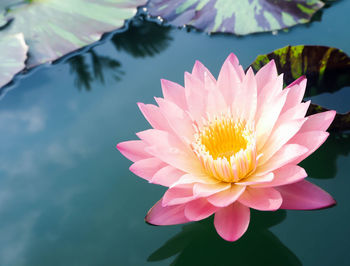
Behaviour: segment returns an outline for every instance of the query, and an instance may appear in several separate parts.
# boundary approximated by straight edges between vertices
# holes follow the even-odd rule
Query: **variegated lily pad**
[[[99,40],[103,33],[112,31],[119,28],[123,27],[125,20],[134,16],[137,11],[137,7],[146,3],[146,0],[72,0],[68,1],[56,0],[40,0],[22,1],[24,4],[18,5],[18,0],[13,0],[14,5],[7,6],[8,11],[5,17],[14,19],[10,25],[0,32],[0,37],[5,35],[22,32],[29,47],[29,58],[27,64],[28,68],[40,64],[52,61],[66,54]]]
[[[284,81],[287,85],[304,74],[308,79],[305,97],[310,97],[325,92],[332,93],[346,87],[350,87],[350,57],[342,51],[336,48],[321,46],[308,46],[301,45],[297,46],[288,46],[274,51],[265,55],[259,55],[251,65],[254,71],[258,71],[261,67],[273,59],[276,64],[278,72],[284,74]],[[330,128],[331,130],[338,131],[350,130],[350,112],[343,114],[337,114]],[[325,111],[328,109],[312,103],[307,114],[311,114]]]
[[[14,75],[21,71],[25,66],[25,61],[27,57],[26,55],[28,50],[28,48],[24,41],[23,34],[17,34],[15,35],[7,36],[0,39],[0,51],[2,51],[0,54],[0,87],[5,85],[11,81]]]
[[[208,32],[219,32],[234,33],[238,35],[244,35],[252,33],[278,30],[294,26],[295,25],[309,22],[314,13],[324,6],[324,2],[317,0],[236,0],[177,0],[150,0],[148,4],[148,11],[151,16],[159,16],[175,26],[190,25],[198,29]]]

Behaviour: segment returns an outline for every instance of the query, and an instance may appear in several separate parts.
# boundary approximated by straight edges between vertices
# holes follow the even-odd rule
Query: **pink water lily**
[[[212,75],[199,61],[195,63],[192,73],[185,73],[185,87],[166,80],[161,81],[164,98],[155,98],[157,105],[138,103],[140,110],[153,128],[137,133],[140,140],[122,142],[116,146],[122,154],[133,162],[129,170],[150,182],[168,187],[164,195],[149,211],[145,219],[148,223],[156,225],[169,225],[201,220],[215,214],[214,225],[219,235],[226,240],[234,241],[240,238],[248,228],[250,217],[250,208],[265,211],[274,211],[278,209],[291,209],[306,210],[324,208],[335,204],[334,199],[325,191],[304,179],[307,175],[304,169],[297,164],[311,154],[325,141],[329,134],[326,130],[334,119],[335,111],[330,111],[305,117],[310,101],[302,102],[306,84],[306,77],[301,77],[283,89],[283,75],[278,75],[274,61],[269,62],[255,76],[251,68],[245,73],[234,54],[230,54],[224,63],[217,80]]]

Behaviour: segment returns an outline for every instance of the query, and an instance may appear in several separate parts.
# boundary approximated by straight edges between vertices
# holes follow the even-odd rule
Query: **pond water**
[[[128,171],[130,164],[115,148],[116,143],[135,138],[135,132],[150,128],[137,107],[136,102],[154,103],[153,96],[161,96],[160,79],[164,78],[183,84],[183,71],[190,71],[195,61],[200,59],[216,76],[229,52],[235,52],[243,66],[247,66],[259,55],[287,45],[310,44],[338,47],[350,55],[349,19],[350,1],[342,0],[323,11],[321,20],[274,35],[270,33],[239,37],[224,35],[208,35],[184,29],[161,27],[138,18],[133,21],[128,31],[108,37],[89,50],[50,66],[43,66],[19,78],[0,102],[0,265],[19,266],[24,265],[37,266],[82,265],[236,265],[349,265],[350,230],[348,223],[350,216],[349,194],[350,136],[346,134],[332,134],[324,145],[302,164],[310,175],[309,179],[330,193],[339,203],[333,208],[316,211],[300,211],[254,212],[248,232],[236,243],[225,242],[217,235],[210,219],[185,225],[158,227],[147,225],[143,219],[147,211],[161,196],[165,188],[149,184]],[[335,94],[314,96],[316,103],[342,111],[349,110],[349,89],[345,88]]]

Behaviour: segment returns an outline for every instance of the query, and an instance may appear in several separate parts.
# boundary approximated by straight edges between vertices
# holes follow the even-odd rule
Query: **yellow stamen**
[[[195,135],[195,140],[192,144],[192,148],[197,155],[204,168],[209,175],[221,181],[228,182],[236,182],[248,176],[255,169],[257,160],[255,136],[253,126],[243,121],[238,121],[229,116],[223,115],[212,119],[199,129]]]

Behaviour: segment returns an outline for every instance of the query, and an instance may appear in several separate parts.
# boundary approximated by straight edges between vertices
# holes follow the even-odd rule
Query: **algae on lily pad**
[[[208,32],[218,32],[233,33],[239,35],[244,35],[252,33],[278,30],[309,22],[313,15],[324,6],[324,2],[317,0],[282,0],[278,1],[272,0],[241,0],[237,1],[227,0],[180,0],[176,1],[162,0],[150,0],[147,7],[148,11],[151,16],[159,16],[171,24],[177,26],[189,25],[201,30]]]
[[[98,41],[105,32],[110,32],[124,26],[125,20],[134,16],[137,11],[137,7],[146,3],[146,0],[72,0],[68,1],[56,0],[38,0],[22,1],[22,4],[18,4],[19,0],[13,0],[11,5],[8,6],[0,5],[8,10],[3,18],[14,20],[4,29],[0,31],[0,37],[10,34],[19,33],[23,33],[25,40],[29,47],[29,55],[27,66],[32,67],[46,62],[50,62],[68,53],[95,42]]]
[[[308,97],[327,92],[332,93],[350,85],[350,57],[342,51],[336,48],[324,46],[300,45],[296,46],[287,46],[276,50],[266,55],[259,55],[251,65],[254,71],[258,71],[261,67],[273,59],[276,64],[278,73],[284,73],[284,80],[285,84],[289,84],[299,77],[305,75],[307,79],[307,87],[305,96]],[[350,112],[345,114],[338,113],[330,128],[332,130],[337,131],[350,130]],[[312,103],[307,114],[311,114],[329,110],[328,109]]]
[[[15,35],[11,35],[0,38],[0,51],[2,51],[0,54],[0,87],[4,86],[12,80],[13,76],[22,70],[25,66],[25,61],[27,57],[26,55],[28,50],[28,48],[24,41],[23,34],[17,34]]]

